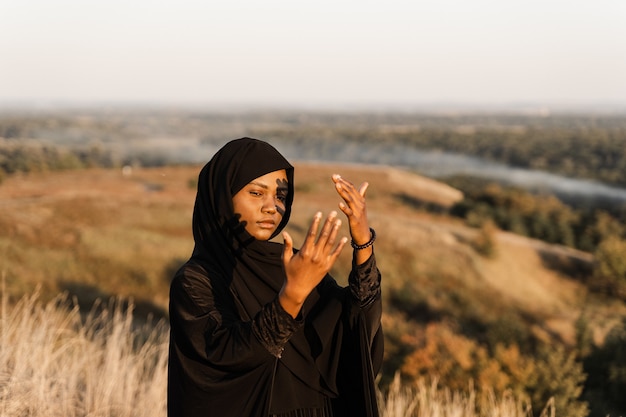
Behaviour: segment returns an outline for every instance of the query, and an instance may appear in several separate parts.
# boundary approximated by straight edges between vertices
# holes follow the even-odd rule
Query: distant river
[[[626,189],[612,186],[589,180],[574,179],[541,171],[515,168],[466,155],[416,149],[398,145],[363,145],[350,142],[318,145],[312,141],[310,145],[297,146],[282,141],[274,145],[289,159],[305,161],[357,163],[394,166],[413,170],[430,177],[441,178],[459,175],[467,175],[484,178],[534,191],[542,191],[554,194],[564,199],[575,200],[580,203],[601,201],[606,203],[617,204],[626,203]],[[202,144],[196,139],[180,139],[162,138],[142,142],[139,148],[126,149],[121,153],[153,153],[173,162],[190,163],[202,163],[207,161],[221,144]]]
[[[333,147],[322,154],[315,155],[315,151],[298,149],[285,144],[279,148],[288,158],[334,162],[343,162],[386,165],[407,168],[433,178],[442,178],[459,175],[466,175],[488,179],[533,191],[541,191],[554,194],[568,200],[576,200],[580,203],[602,201],[606,203],[619,204],[626,203],[626,189],[607,185],[596,181],[575,179],[536,170],[516,168],[471,156],[437,151],[420,150],[403,146],[369,146],[365,148],[355,144]]]

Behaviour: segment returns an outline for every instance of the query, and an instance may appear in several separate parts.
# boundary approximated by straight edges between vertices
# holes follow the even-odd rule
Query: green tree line
[[[565,115],[543,118],[505,115],[479,116],[450,116],[398,115],[391,117],[372,115],[368,119],[350,124],[350,117],[340,124],[335,121],[333,127],[307,120],[275,127],[256,129],[253,133],[307,146],[317,141],[317,146],[339,141],[358,143],[375,143],[379,145],[400,145],[427,150],[437,150],[474,156],[520,168],[542,170],[574,178],[595,179],[609,184],[626,186],[626,117],[621,115],[597,117]]]

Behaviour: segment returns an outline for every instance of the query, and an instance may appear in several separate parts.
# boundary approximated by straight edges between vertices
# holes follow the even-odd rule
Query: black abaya
[[[227,417],[293,416],[378,416],[374,379],[382,360],[380,275],[373,255],[364,265],[353,265],[348,288],[340,288],[328,274],[306,300],[300,315],[295,320],[282,309],[277,296],[285,278],[281,258],[282,244],[257,240],[248,234],[233,212],[232,197],[250,181],[270,172],[286,169],[288,183],[286,210],[274,236],[288,223],[293,199],[293,168],[270,144],[254,139],[244,138],[227,143],[200,172],[193,218],[195,247],[191,259],[175,274],[170,293],[170,321],[171,327],[168,390],[168,417],[222,416]]]

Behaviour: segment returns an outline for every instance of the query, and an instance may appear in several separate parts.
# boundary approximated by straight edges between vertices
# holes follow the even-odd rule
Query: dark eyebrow
[[[253,185],[254,185],[262,188],[266,190],[270,189],[269,188],[269,186],[263,183],[253,181],[248,184]],[[286,186],[279,186],[278,188],[277,186],[277,191],[288,191],[288,187]]]
[[[248,184],[253,185],[260,187],[264,189],[269,189],[269,187],[265,184],[258,182],[253,181]]]

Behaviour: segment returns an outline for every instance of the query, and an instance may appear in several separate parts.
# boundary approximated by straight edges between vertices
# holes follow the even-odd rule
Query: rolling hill
[[[5,278],[7,291],[15,297],[32,291],[39,285],[47,298],[63,291],[73,292],[86,306],[96,298],[111,295],[131,296],[157,315],[165,315],[169,277],[175,268],[187,258],[192,248],[190,225],[198,166],[172,166],[121,171],[97,169],[11,176],[0,187],[0,270]],[[299,163],[296,170],[296,195],[292,219],[288,229],[299,242],[315,210],[335,210],[338,199],[331,185],[330,175],[336,172],[356,183],[369,181],[368,206],[371,224],[378,230],[377,255],[388,287],[393,291],[412,279],[424,283],[422,296],[432,307],[438,303],[428,291],[435,291],[437,276],[454,280],[481,315],[499,314],[506,309],[516,309],[531,319],[533,331],[546,337],[555,337],[569,344],[574,342],[574,325],[584,307],[595,323],[595,339],[600,340],[608,328],[626,312],[622,304],[614,300],[598,299],[597,304],[576,275],[590,268],[593,257],[589,254],[500,231],[494,232],[497,255],[490,257],[479,256],[472,248],[471,243],[479,231],[467,227],[459,220],[447,215],[447,209],[462,198],[462,193],[444,184],[407,171],[388,167]],[[349,253],[345,251],[335,273],[340,278],[349,266]]]

